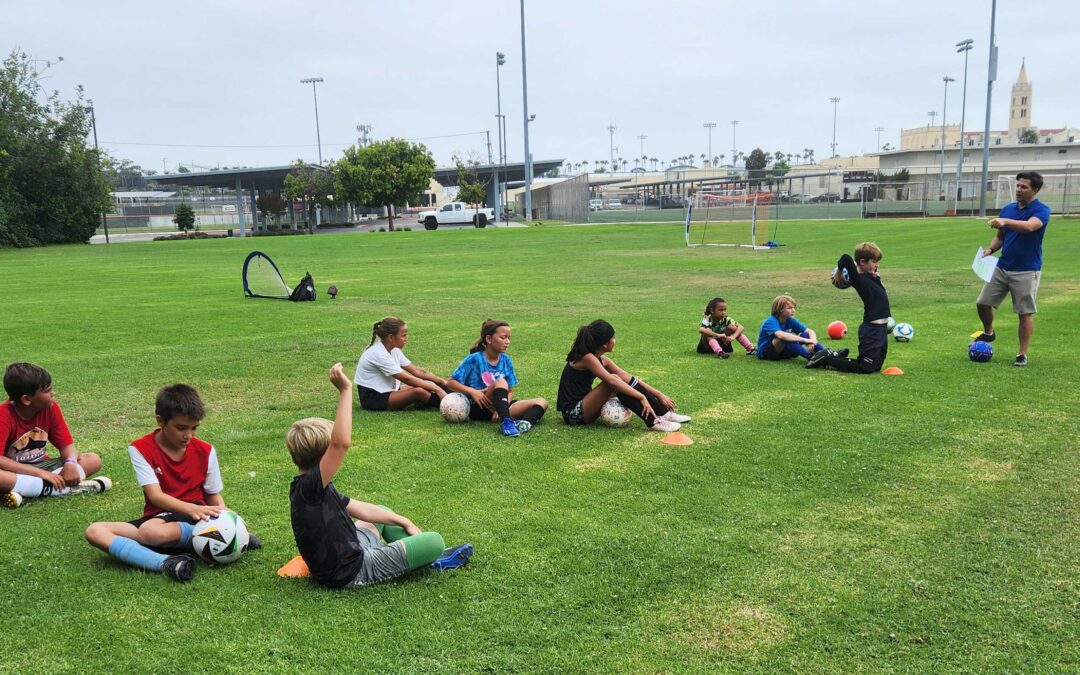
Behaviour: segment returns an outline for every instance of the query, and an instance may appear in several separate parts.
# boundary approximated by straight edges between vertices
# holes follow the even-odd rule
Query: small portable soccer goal
[[[246,297],[259,298],[284,299],[295,301],[315,301],[316,293],[310,274],[306,275],[294,289],[286,285],[278,268],[269,256],[259,251],[253,251],[245,259],[242,272],[243,289]]]
[[[769,250],[767,232],[768,213],[773,197],[771,193],[748,193],[743,190],[722,190],[712,191],[698,190],[688,202],[685,217],[685,242],[688,247],[708,246],[749,248],[759,250]],[[759,222],[762,226],[759,233]]]

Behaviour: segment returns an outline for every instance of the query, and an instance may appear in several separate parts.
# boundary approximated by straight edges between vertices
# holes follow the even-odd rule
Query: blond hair
[[[310,417],[295,422],[286,434],[286,445],[294,462],[301,471],[307,471],[317,465],[329,446],[334,423],[324,418]]]
[[[857,245],[854,252],[854,259],[857,261],[880,261],[883,256],[881,249],[874,242],[864,242]]]
[[[779,318],[780,313],[782,312],[785,306],[789,303],[797,308],[797,304],[793,297],[783,294],[775,297],[772,303],[771,314],[775,317]]]

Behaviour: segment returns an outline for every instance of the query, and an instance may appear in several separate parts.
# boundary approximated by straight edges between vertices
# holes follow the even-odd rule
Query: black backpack
[[[307,273],[293,290],[289,297],[290,301],[316,301],[316,294],[315,285],[310,273]]]

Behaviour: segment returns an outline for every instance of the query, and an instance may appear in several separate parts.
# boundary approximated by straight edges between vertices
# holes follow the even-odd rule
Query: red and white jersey
[[[220,493],[223,487],[216,452],[212,445],[197,438],[192,438],[180,459],[175,461],[163,451],[155,440],[156,430],[143,437],[134,441],[129,448],[129,454],[139,485],[159,484],[163,493],[179,500],[193,504],[206,505],[208,495]],[[144,493],[144,517],[156,515],[164,510],[153,505]]]
[[[21,463],[37,463],[47,458],[45,444],[46,440],[58,449],[71,445],[73,441],[69,428],[57,403],[39,412],[29,420],[24,420],[18,416],[11,401],[0,404],[0,441],[2,445],[1,451],[8,458]]]

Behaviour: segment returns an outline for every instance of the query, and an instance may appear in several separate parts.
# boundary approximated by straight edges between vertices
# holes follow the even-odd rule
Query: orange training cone
[[[283,566],[278,571],[279,577],[298,578],[310,576],[310,572],[308,566],[299,554]]]
[[[682,432],[673,432],[662,439],[663,443],[671,445],[684,446],[692,445],[694,441]]]
[[[900,368],[893,366],[895,367],[889,367],[881,372],[885,375],[903,375],[904,371]]]

